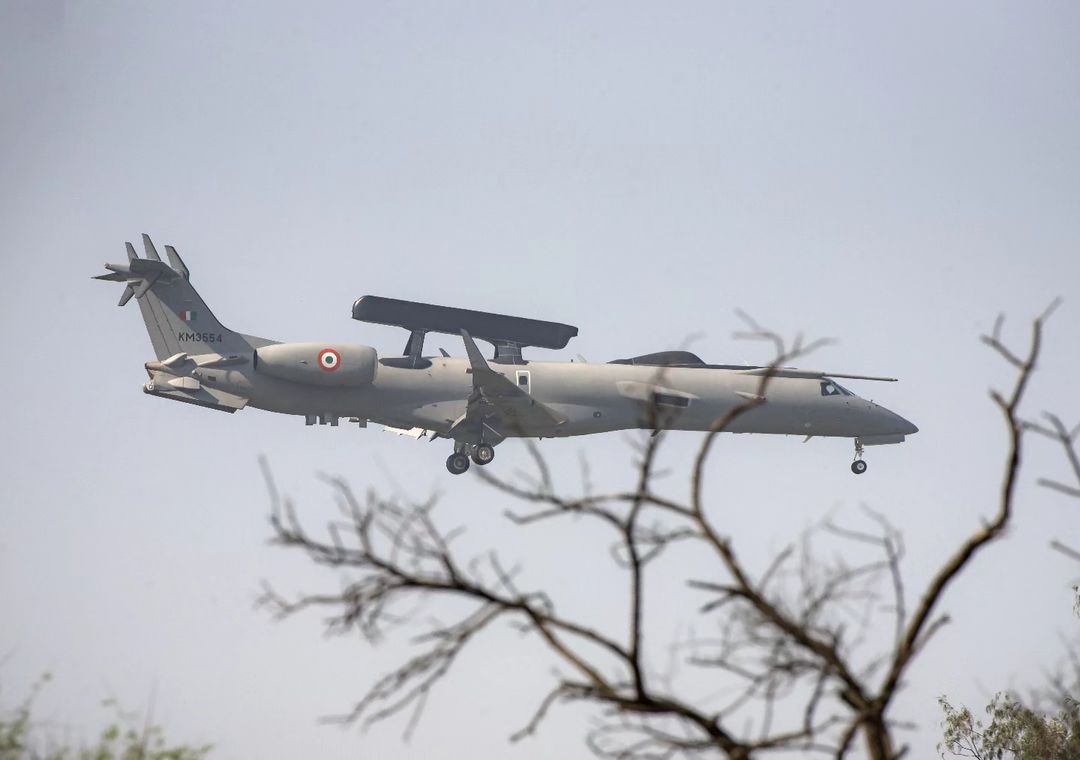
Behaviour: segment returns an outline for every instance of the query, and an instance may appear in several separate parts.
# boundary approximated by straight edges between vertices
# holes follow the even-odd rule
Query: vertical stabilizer
[[[139,258],[130,242],[125,244],[129,262],[125,265],[105,264],[110,273],[96,277],[102,280],[124,282],[126,287],[118,305],[123,306],[133,298],[137,299],[155,354],[160,361],[180,353],[195,354],[215,353],[224,354],[245,354],[252,350],[253,342],[264,342],[232,331],[222,325],[190,283],[188,270],[172,246],[165,247],[169,264],[162,261],[148,235],[142,234],[146,258]]]

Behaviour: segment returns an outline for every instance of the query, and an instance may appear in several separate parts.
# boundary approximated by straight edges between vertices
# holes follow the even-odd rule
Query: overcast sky
[[[10,706],[44,670],[56,675],[41,703],[44,714],[78,737],[100,725],[102,696],[139,709],[150,700],[173,736],[215,742],[218,757],[578,757],[585,716],[561,709],[537,738],[509,745],[549,685],[551,663],[536,646],[504,632],[486,636],[435,693],[411,745],[400,745],[401,722],[361,732],[318,725],[318,717],[345,711],[406,649],[323,637],[317,614],[276,624],[252,605],[264,578],[286,591],[334,589],[338,580],[268,544],[267,503],[256,460],[263,453],[314,527],[332,512],[319,472],[341,474],[357,487],[442,496],[443,520],[468,526],[474,547],[494,542],[527,560],[527,579],[552,585],[564,610],[596,615],[618,608],[622,586],[599,536],[575,522],[524,535],[501,520],[502,504],[472,478],[447,474],[445,446],[350,428],[305,428],[301,420],[250,410],[228,417],[141,394],[151,348],[134,305],[118,310],[119,286],[89,280],[143,231],[181,250],[203,297],[229,327],[276,339],[357,342],[400,353],[405,334],[350,321],[351,302],[371,293],[571,322],[582,332],[557,358],[602,361],[681,345],[716,363],[767,360],[764,347],[733,341],[738,306],[778,330],[839,339],[804,363],[823,370],[899,376],[898,385],[850,384],[921,427],[905,445],[870,449],[866,476],[850,474],[851,441],[725,437],[708,477],[723,526],[755,563],[828,514],[856,521],[863,502],[889,515],[907,534],[909,588],[918,589],[946,551],[994,511],[1006,433],[985,392],[1010,376],[976,339],[1003,310],[1018,342],[1029,318],[1061,294],[1028,410],[1080,418],[1080,8],[1074,3],[484,3],[64,3],[0,1],[0,312],[6,344],[0,412],[0,701]],[[1046,548],[1051,537],[1080,540],[1080,505],[1034,487],[1036,476],[1064,474],[1060,456],[1046,443],[1032,442],[1014,530],[979,558],[943,600],[954,620],[915,667],[893,716],[916,720],[914,757],[929,757],[937,738],[938,694],[979,705],[997,688],[1035,685],[1076,629],[1069,587],[1080,569]],[[600,483],[630,483],[628,438],[615,434],[542,444],[570,488],[582,452]],[[673,435],[665,454],[674,494],[699,435]],[[694,623],[673,607],[650,634],[659,641]],[[525,462],[522,445],[508,441],[493,466],[507,473]],[[460,340],[429,338],[460,357]]]

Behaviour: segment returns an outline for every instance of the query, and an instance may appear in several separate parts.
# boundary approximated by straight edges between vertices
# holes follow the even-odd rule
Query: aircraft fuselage
[[[564,363],[532,361],[518,365],[492,365],[493,370],[566,419],[561,424],[523,430],[507,425],[495,437],[565,437],[640,428],[704,431],[737,407],[754,400],[761,388],[761,377],[730,369],[635,366],[620,364]],[[250,368],[196,369],[191,374],[203,384],[246,396],[249,406],[270,411],[329,420],[355,418],[398,428],[421,428],[445,434],[464,413],[473,388],[468,360],[457,358],[427,357],[430,366],[418,368],[377,365],[371,384],[360,387],[322,387],[265,376]],[[842,392],[825,395],[821,385],[829,380],[771,377],[765,387],[763,402],[739,415],[725,428],[725,432],[872,438],[912,434],[918,430],[913,424],[874,402]]]
[[[568,437],[630,429],[707,431],[722,421],[725,432],[854,438],[856,450],[852,471],[863,473],[862,445],[897,443],[918,429],[902,417],[839,386],[836,377],[879,380],[884,378],[782,369],[710,365],[687,351],[667,351],[599,364],[526,361],[521,354],[524,346],[560,350],[579,332],[574,325],[366,295],[354,302],[352,318],[365,323],[397,326],[410,332],[403,356],[379,357],[374,348],[360,344],[282,343],[229,330],[216,317],[191,284],[189,270],[174,247],[166,245],[164,261],[147,235],[142,235],[146,257],[139,257],[131,243],[125,243],[128,264],[106,264],[107,272],[96,279],[125,284],[118,305],[136,300],[157,359],[147,363],[147,394],[230,413],[248,407],[304,417],[307,425],[373,421],[407,435],[443,437],[454,442],[446,468],[457,475],[467,471],[470,461],[483,466],[494,460],[494,446],[510,437]],[[424,336],[430,332],[453,335],[463,340],[466,358],[423,356]],[[494,356],[484,357],[477,339],[494,346]]]

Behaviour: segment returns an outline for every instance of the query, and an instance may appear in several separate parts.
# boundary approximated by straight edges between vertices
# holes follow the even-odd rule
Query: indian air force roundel
[[[341,362],[340,354],[335,350],[327,348],[321,351],[318,356],[318,363],[320,368],[325,371],[330,372],[337,370]]]

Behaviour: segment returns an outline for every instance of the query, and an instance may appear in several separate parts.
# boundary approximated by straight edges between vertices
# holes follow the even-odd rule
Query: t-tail
[[[168,264],[162,260],[148,235],[142,234],[146,258],[139,258],[130,242],[126,243],[128,264],[104,264],[110,272],[94,279],[127,283],[118,304],[124,307],[133,297],[137,301],[157,359],[163,360],[181,353],[194,354],[246,354],[266,341],[231,331],[220,323],[191,284],[189,271],[174,247],[164,246]]]

